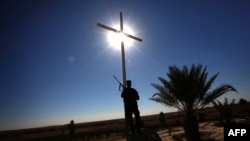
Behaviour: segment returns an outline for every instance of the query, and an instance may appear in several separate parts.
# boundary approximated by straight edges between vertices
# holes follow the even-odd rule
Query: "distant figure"
[[[135,127],[134,127],[132,115],[134,114],[136,123],[136,129],[139,134],[141,131],[141,126],[140,113],[138,109],[137,100],[139,100],[139,96],[137,90],[131,87],[131,80],[127,80],[127,86],[122,92],[121,97],[123,98],[125,106],[125,114],[127,121],[125,121],[129,124],[130,128],[130,131],[132,134],[135,133]]]

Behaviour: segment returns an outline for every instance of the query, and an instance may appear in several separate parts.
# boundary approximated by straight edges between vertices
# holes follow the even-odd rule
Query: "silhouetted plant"
[[[220,124],[222,124],[223,125],[231,122],[233,118],[233,107],[235,104],[235,99],[232,100],[231,103],[228,103],[228,99],[226,97],[223,104],[222,102],[221,102],[217,100],[218,101],[214,101],[212,102],[215,109],[219,112],[221,117],[220,120]]]
[[[159,119],[158,119],[162,128],[165,128],[166,126],[166,119],[163,112],[160,112],[159,117]]]
[[[69,126],[69,134],[71,138],[74,136],[75,132],[75,125],[73,120],[71,120]]]
[[[184,121],[183,125],[187,141],[200,141],[199,127],[197,119],[195,115],[195,111],[207,105],[213,101],[217,98],[229,91],[233,91],[237,92],[233,86],[229,85],[222,85],[212,90],[211,91],[211,86],[217,77],[218,73],[214,75],[208,79],[208,74],[206,71],[206,67],[204,68],[200,65],[192,65],[191,70],[186,66],[183,67],[182,70],[175,66],[169,66],[169,73],[167,73],[169,80],[165,80],[163,77],[158,77],[161,83],[161,85],[153,83],[152,86],[156,88],[158,92],[154,94],[150,100],[163,104],[166,106],[174,107],[183,112],[184,114]]]
[[[242,98],[241,97],[238,103],[239,104],[246,104],[247,102],[248,101]]]

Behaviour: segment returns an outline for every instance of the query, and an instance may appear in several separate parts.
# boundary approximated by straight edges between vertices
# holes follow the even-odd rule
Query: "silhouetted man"
[[[141,133],[140,129],[141,127],[140,122],[141,124],[140,117],[140,113],[138,109],[137,100],[139,100],[139,96],[137,90],[131,87],[131,80],[127,80],[127,86],[122,92],[121,97],[123,98],[125,106],[125,111],[126,121],[129,125],[130,126],[130,130],[133,134],[135,131],[135,130],[133,122],[132,114],[134,114],[136,122],[136,126],[137,132]]]

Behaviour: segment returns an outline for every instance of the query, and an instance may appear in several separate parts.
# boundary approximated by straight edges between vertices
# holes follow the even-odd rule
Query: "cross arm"
[[[142,39],[139,38],[129,34],[125,33],[123,34],[126,35],[126,36],[136,40],[142,42]]]
[[[97,26],[98,26],[105,29],[115,32],[117,32],[118,34],[119,31],[115,29],[105,25],[98,23],[97,22]]]
[[[108,26],[98,23],[97,22],[97,26],[98,26],[105,29],[118,33],[122,32],[118,30]],[[121,33],[128,37],[136,40],[142,42],[142,39],[139,38],[129,34],[123,32]]]

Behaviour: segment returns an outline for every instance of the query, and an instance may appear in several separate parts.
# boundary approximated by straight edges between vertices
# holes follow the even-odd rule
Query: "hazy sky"
[[[250,1],[220,1],[216,0],[206,1],[166,1],[160,0],[156,1],[148,0],[139,1],[107,0],[91,0],[87,1],[79,0],[1,0],[0,5],[0,124],[0,130],[63,124],[69,123],[73,119],[76,123],[90,121],[119,118],[124,118],[123,102],[120,96],[117,83],[112,76],[116,75],[118,79],[122,80],[121,67],[121,57],[120,50],[112,48],[107,39],[108,31],[96,26],[98,22],[112,27],[119,24],[119,13],[123,12],[124,25],[131,27],[135,35],[143,39],[143,42],[134,41],[129,49],[126,46],[126,63],[127,79],[131,79],[140,96],[139,107],[142,115],[155,114],[176,110],[148,100],[157,91],[149,84],[154,83],[160,83],[156,77],[160,76],[167,79],[166,74],[170,65],[176,65],[180,67],[184,65],[201,64],[206,66],[210,76],[218,72],[220,73],[213,87],[227,83],[233,85],[240,93],[227,93],[225,97],[238,99],[242,98],[250,100],[250,73],[250,25]]]

